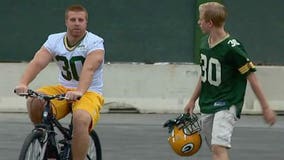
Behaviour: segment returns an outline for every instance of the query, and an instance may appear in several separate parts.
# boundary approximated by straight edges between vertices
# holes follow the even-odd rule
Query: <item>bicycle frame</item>
[[[30,147],[34,139],[38,141],[40,146],[36,148],[40,148],[39,153],[41,154],[35,154],[35,156],[40,158],[41,160],[47,157],[54,158],[62,160],[66,160],[72,158],[71,147],[72,134],[73,126],[72,117],[68,127],[63,126],[56,118],[52,112],[52,108],[51,99],[65,100],[69,100],[63,95],[46,95],[32,91],[33,90],[28,90],[27,93],[22,93],[18,95],[23,96],[35,98],[41,100],[45,101],[44,109],[42,113],[42,119],[41,123],[36,125],[31,134],[26,138],[20,153],[20,159],[25,160],[26,154],[29,156],[26,152],[30,153]],[[89,151],[88,149],[87,159],[91,159],[101,160],[102,156],[101,147],[99,138],[96,132],[92,130],[89,135],[90,135],[90,139],[93,145],[92,146]],[[59,140],[56,136],[60,136]]]
[[[66,128],[62,126],[59,122],[54,116],[51,111],[51,108],[50,101],[47,101],[46,106],[45,104],[44,110],[42,115],[43,117],[42,122],[43,124],[47,124],[50,128],[49,129],[53,131],[54,131],[54,128],[52,124],[54,124],[60,131],[64,136],[67,139],[71,140],[71,133],[69,132],[72,132],[72,120],[71,118],[71,122],[68,130],[67,128]]]
[[[46,100],[46,102],[43,113],[42,114],[42,124],[37,125],[36,124],[35,129],[43,128],[46,129],[48,136],[49,134],[47,141],[49,141],[52,148],[58,148],[58,144],[59,142],[56,142],[55,135],[56,137],[55,127],[61,132],[64,138],[64,142],[61,142],[64,146],[68,143],[67,142],[71,140],[72,138],[72,119],[71,117],[71,122],[69,125],[69,129],[65,127],[62,126],[56,118],[51,111],[52,111],[50,100]],[[58,151],[55,151],[56,157],[60,157],[60,150],[56,150]],[[68,154],[67,152],[65,156],[70,156],[69,151],[70,153],[70,146],[69,149]],[[59,148],[59,149],[63,149],[61,148]],[[68,158],[70,157],[65,157]]]

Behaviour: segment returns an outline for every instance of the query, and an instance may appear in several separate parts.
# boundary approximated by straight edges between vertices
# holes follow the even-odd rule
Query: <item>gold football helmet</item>
[[[202,139],[200,133],[201,130],[198,118],[196,114],[181,114],[175,119],[171,119],[167,121],[164,125],[164,127],[168,127],[169,128],[169,132],[170,134],[168,138],[168,141],[171,147],[174,151],[177,154],[181,156],[191,156],[199,151],[200,147],[201,147]]]

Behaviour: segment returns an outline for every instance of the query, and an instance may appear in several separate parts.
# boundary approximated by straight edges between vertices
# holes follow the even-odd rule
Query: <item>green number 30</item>
[[[69,81],[73,79],[79,81],[79,75],[76,66],[76,64],[80,63],[81,67],[83,66],[85,59],[83,56],[76,56],[72,57],[69,61],[66,57],[62,56],[56,56],[55,58],[58,62],[61,61],[62,63],[61,65],[62,69],[61,73],[64,78]]]

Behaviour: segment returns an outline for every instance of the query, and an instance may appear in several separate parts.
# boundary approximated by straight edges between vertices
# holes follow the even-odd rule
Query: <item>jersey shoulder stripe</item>
[[[247,63],[238,69],[241,74],[244,74],[251,70],[255,70],[256,69],[255,65],[251,62],[249,62]]]

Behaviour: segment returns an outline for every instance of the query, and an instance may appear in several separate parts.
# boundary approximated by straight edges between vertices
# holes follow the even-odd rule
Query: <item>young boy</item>
[[[202,115],[202,127],[205,139],[212,151],[212,160],[229,160],[228,150],[231,146],[231,136],[236,122],[240,117],[245,95],[247,80],[248,80],[253,90],[261,105],[264,118],[268,124],[273,125],[276,120],[276,115],[270,108],[257,80],[255,73],[256,70],[254,65],[249,58],[244,48],[240,42],[229,34],[224,28],[227,12],[224,6],[216,2],[210,2],[199,5],[199,18],[198,23],[202,31],[206,36],[201,39],[200,50],[201,60],[200,58],[201,75],[193,95],[183,110],[187,113],[192,113],[194,109],[196,100],[199,98],[199,104]]]

